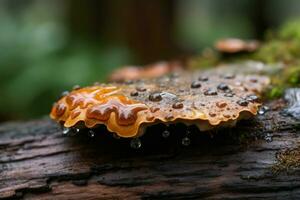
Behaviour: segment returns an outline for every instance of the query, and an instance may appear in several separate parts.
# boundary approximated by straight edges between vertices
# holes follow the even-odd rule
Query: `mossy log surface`
[[[91,138],[83,134],[70,137],[63,136],[58,126],[48,118],[25,122],[8,122],[0,125],[0,199],[197,199],[201,198],[206,199],[300,199],[300,170],[297,165],[293,166],[293,162],[285,163],[284,158],[278,161],[278,155],[298,147],[300,139],[299,127],[300,123],[292,118],[280,115],[280,109],[276,109],[280,103],[274,102],[269,105],[272,109],[264,115],[258,116],[253,120],[241,123],[235,128],[214,133],[214,137],[210,137],[209,134],[197,134],[193,137],[192,144],[186,147],[179,145],[176,138],[161,139],[159,131],[149,130],[145,148],[138,150],[129,149],[127,140],[116,140],[111,137],[101,136],[109,134],[101,134]],[[294,159],[289,157],[289,161]]]

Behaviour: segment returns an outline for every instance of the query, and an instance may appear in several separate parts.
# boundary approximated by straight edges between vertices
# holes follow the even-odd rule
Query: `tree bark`
[[[63,136],[58,125],[47,118],[26,122],[11,122],[0,125],[0,199],[163,199],[259,199],[300,199],[300,168],[277,161],[278,154],[298,147],[300,140],[299,127],[300,123],[292,118],[281,115],[277,102],[270,104],[271,110],[264,115],[257,116],[254,120],[239,123],[236,128],[223,130],[213,134],[213,138],[207,133],[193,133],[192,143],[189,147],[184,147],[178,144],[177,131],[173,130],[169,139],[161,138],[159,129],[150,129],[143,140],[145,144],[142,149],[134,150],[128,147],[128,139],[116,140],[108,134],[99,131],[96,136],[92,138],[83,133],[70,137]],[[282,169],[277,172],[273,169]]]

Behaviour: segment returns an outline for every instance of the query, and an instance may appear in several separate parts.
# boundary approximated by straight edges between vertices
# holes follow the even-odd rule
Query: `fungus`
[[[170,76],[164,76],[159,78],[143,80],[129,84],[124,83],[104,84],[80,88],[77,88],[64,96],[55,103],[50,114],[51,118],[61,123],[67,128],[79,127],[90,128],[95,128],[100,125],[105,125],[109,131],[113,132],[121,137],[137,137],[142,135],[146,127],[154,124],[161,123],[167,124],[176,123],[184,123],[188,125],[194,124],[202,131],[223,127],[234,126],[238,120],[246,119],[257,114],[260,104],[258,97],[269,83],[269,78],[265,76],[255,75],[246,75],[236,74],[229,76],[232,78],[224,78],[221,73],[209,71],[199,72],[184,72],[170,81]],[[197,87],[190,87],[193,83],[197,83]],[[198,86],[201,80],[201,87]]]
[[[126,66],[121,68],[114,71],[109,78],[110,81],[118,82],[122,82],[128,80],[137,80],[147,78],[154,78],[159,77],[172,72],[178,72],[182,70],[182,66],[180,63],[176,62],[160,62],[152,64],[141,67],[139,66]]]
[[[245,41],[240,39],[234,38],[226,38],[228,39],[223,39],[216,42],[215,47],[218,51],[225,53],[229,53],[248,52],[252,52],[258,49],[259,47],[260,46],[258,41],[253,40]]]

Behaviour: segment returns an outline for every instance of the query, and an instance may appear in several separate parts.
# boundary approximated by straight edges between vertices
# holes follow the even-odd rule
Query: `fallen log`
[[[80,133],[72,138],[63,136],[59,126],[47,118],[25,122],[8,122],[0,125],[0,199],[200,199],[259,199],[300,199],[300,184],[299,155],[297,151],[300,140],[299,128],[300,123],[293,118],[281,114],[282,102],[277,101],[269,103],[270,111],[249,121],[240,122],[236,128],[223,130],[212,134],[197,132],[193,133],[191,145],[187,147],[177,144],[184,128],[172,127],[171,136],[167,139],[161,137],[162,127],[150,128],[142,140],[144,146],[137,150],[129,148],[129,139],[116,140],[101,129],[93,138],[84,133]]]

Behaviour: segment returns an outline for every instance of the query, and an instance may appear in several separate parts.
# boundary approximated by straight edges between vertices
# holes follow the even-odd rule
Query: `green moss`
[[[299,86],[300,82],[300,20],[295,20],[286,23],[276,32],[269,31],[266,36],[266,40],[262,43],[260,48],[256,52],[252,53],[241,53],[237,54],[223,55],[218,52],[211,49],[203,51],[200,55],[190,60],[189,64],[190,68],[205,68],[215,66],[221,63],[234,63],[249,60],[260,61],[266,63],[266,64],[283,63],[284,67],[280,73],[270,75],[271,77],[271,82],[273,87],[266,91],[264,97],[268,99],[273,99],[278,98],[282,96],[285,89],[291,87]]]
[[[260,49],[251,56],[249,57],[252,58],[252,59],[262,61],[269,64],[270,63],[275,63],[280,62],[288,64],[291,63],[297,62],[300,55],[300,43],[297,42],[292,40],[293,41],[283,41],[276,39],[272,39],[274,40],[269,41],[262,45]]]
[[[286,172],[288,172],[300,168],[300,147],[298,147],[294,149],[289,149],[278,153],[277,156],[277,163],[272,166],[272,169],[273,173]]]
[[[286,76],[285,74],[286,80],[286,81],[289,85],[294,86],[296,86],[300,84],[300,66],[295,66],[293,67],[289,67],[286,71]]]
[[[283,24],[283,25],[278,32],[278,36],[280,39],[284,39],[286,40],[291,39],[295,40],[300,40],[300,20],[293,20]]]
[[[216,66],[221,59],[220,54],[212,49],[208,48],[203,51],[202,52],[199,56],[193,57],[193,59],[189,60],[188,64],[189,68],[193,69],[208,68],[214,66]]]
[[[284,88],[280,87],[274,87],[268,92],[267,93],[267,98],[270,99],[274,99],[278,98],[282,96],[284,91]]]

